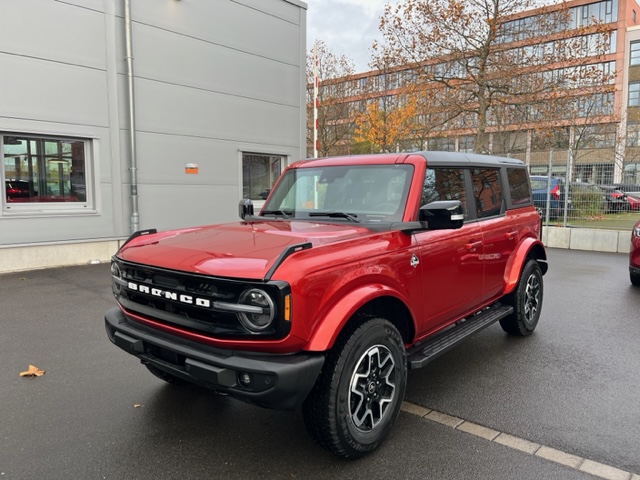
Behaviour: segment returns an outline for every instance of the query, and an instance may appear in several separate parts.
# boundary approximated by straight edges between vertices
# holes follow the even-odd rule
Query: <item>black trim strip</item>
[[[312,246],[311,242],[307,242],[299,244],[290,246],[282,251],[266,274],[265,273],[264,281],[270,281],[272,276],[277,268],[282,264],[287,257],[294,253],[311,248]]]
[[[157,233],[157,229],[153,229],[140,230],[135,232],[127,238],[127,240],[119,247],[122,248],[131,241],[136,238],[140,236]]]

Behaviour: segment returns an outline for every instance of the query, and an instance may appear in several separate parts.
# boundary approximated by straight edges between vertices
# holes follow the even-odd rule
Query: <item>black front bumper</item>
[[[226,393],[241,400],[269,408],[281,410],[292,410],[301,405],[315,383],[324,362],[324,354],[302,353],[283,355],[255,354],[213,348],[191,342],[143,327],[129,321],[119,307],[114,307],[105,314],[105,323],[108,336],[112,343],[140,359],[143,363],[152,365],[174,376],[216,391]]]

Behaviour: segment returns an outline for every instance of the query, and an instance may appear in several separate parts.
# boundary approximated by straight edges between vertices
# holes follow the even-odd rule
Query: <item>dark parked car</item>
[[[562,217],[564,209],[566,189],[564,178],[541,176],[531,176],[532,194],[535,207],[540,210],[543,220],[546,216],[547,204],[547,192],[549,192],[549,206],[550,204],[549,217],[552,218]]]
[[[629,264],[630,280],[633,285],[640,286],[640,220],[637,221],[632,230],[631,239],[631,245],[629,257]]]
[[[618,184],[614,186],[617,191],[621,192],[624,197],[626,204],[625,206],[627,210],[631,210],[636,211],[640,210],[640,185],[626,185]]]
[[[20,199],[29,198],[32,196],[36,196],[37,192],[32,190],[30,193],[30,186],[28,181],[20,180],[5,180],[5,185],[6,199],[10,201],[14,199]]]
[[[601,187],[605,193],[606,203],[606,210],[608,213],[612,212],[625,211],[630,209],[626,194],[615,186],[606,185]]]

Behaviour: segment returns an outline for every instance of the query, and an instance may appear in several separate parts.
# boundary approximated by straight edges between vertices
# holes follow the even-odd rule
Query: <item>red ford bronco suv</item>
[[[341,457],[359,457],[376,448],[388,434],[401,408],[409,368],[420,368],[467,337],[498,321],[507,334],[526,336],[534,331],[541,313],[546,256],[541,239],[541,220],[533,204],[529,179],[524,163],[511,159],[459,153],[425,152],[318,159],[298,162],[286,168],[257,216],[250,200],[240,201],[241,222],[160,232],[148,230],[131,235],[112,260],[113,291],[118,305],[105,314],[108,339],[140,360],[156,376],[174,385],[189,382],[268,408],[301,409],[308,431],[318,443]]]

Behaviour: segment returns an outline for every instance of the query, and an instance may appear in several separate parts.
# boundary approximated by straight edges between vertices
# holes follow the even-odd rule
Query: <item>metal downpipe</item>
[[[139,231],[138,191],[137,172],[136,135],[135,118],[135,105],[134,86],[132,40],[131,11],[131,7],[130,0],[124,0],[125,30],[126,66],[127,73],[128,96],[129,126],[130,126],[129,137],[131,159],[130,160],[131,182],[131,205],[132,209],[131,218],[131,233]]]

